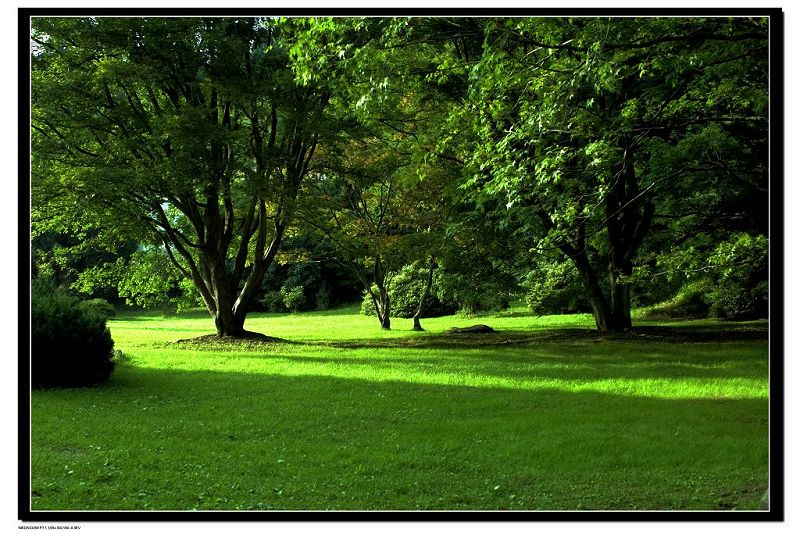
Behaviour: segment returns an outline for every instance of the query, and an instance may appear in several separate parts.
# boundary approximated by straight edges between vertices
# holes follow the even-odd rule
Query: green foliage
[[[539,315],[581,312],[589,311],[589,306],[585,296],[585,291],[575,267],[569,261],[555,262],[548,262],[540,261],[535,269],[527,274],[522,285],[526,290],[525,299],[530,310],[534,313]]]
[[[37,279],[32,282],[31,309],[31,371],[33,388],[64,387],[79,387],[97,384],[106,381],[114,370],[114,363],[112,359],[113,340],[106,326],[106,318],[95,309],[82,307],[79,300],[64,293],[48,281]]]
[[[453,120],[472,132],[477,143],[461,152],[470,173],[469,187],[477,207],[492,209],[500,219],[543,250],[559,249],[573,259],[582,274],[593,302],[606,306],[615,322],[625,328],[626,289],[643,253],[658,255],[647,243],[657,229],[665,244],[683,242],[686,236],[716,226],[723,236],[744,223],[756,227],[766,221],[767,19],[640,18],[616,19],[591,18],[551,19],[530,18],[481,20],[484,51],[470,71],[468,105],[454,111]]]
[[[129,255],[117,258],[115,262],[91,267],[79,273],[71,288],[83,295],[92,295],[100,289],[112,287],[116,295],[125,300],[127,305],[145,308],[158,308],[170,303],[171,307],[180,310],[191,309],[202,305],[202,300],[193,283],[181,275],[169,260],[164,250],[159,248],[149,248],[136,251]]]
[[[81,301],[79,304],[80,309],[97,315],[105,320],[113,318],[116,314],[114,306],[107,301],[101,298],[96,298],[94,299]]]
[[[392,316],[403,318],[412,318],[416,312],[423,294],[429,269],[420,263],[413,263],[402,267],[397,273],[390,275],[387,289],[390,300]],[[426,318],[438,317],[450,314],[456,311],[456,306],[453,302],[444,303],[437,298],[438,287],[436,283],[437,279],[436,274],[428,299],[424,302],[421,317]],[[362,301],[361,310],[362,314],[374,317],[376,313],[373,301],[369,293],[365,293]],[[377,292],[377,288],[373,286],[373,292]]]
[[[715,317],[733,320],[742,320],[768,317],[769,306],[768,299],[769,289],[768,278],[768,242],[766,236],[741,233],[733,236],[729,241],[721,243],[709,259],[710,265],[715,268],[717,286],[709,296],[712,304],[711,313]]]
[[[689,284],[709,278],[708,303],[720,318],[748,318],[766,315],[765,269],[728,271],[761,245],[738,243],[738,232],[757,237],[767,233],[767,18],[384,18],[105,18],[36,18],[33,27],[33,159],[35,266],[88,297],[104,297],[113,288],[130,303],[151,308],[170,301],[182,309],[225,298],[229,309],[258,295],[267,310],[324,308],[347,299],[351,286],[321,264],[334,258],[353,272],[361,288],[399,276],[391,311],[405,317],[415,307],[398,268],[434,254],[441,266],[433,294],[469,313],[506,307],[524,280],[530,309],[540,313],[587,309],[584,294],[615,328],[627,327],[630,305],[649,306],[671,299],[674,311],[683,311]],[[285,231],[297,251],[266,255],[266,244],[280,244]],[[564,255],[575,267],[558,266],[529,252]],[[124,241],[146,247],[132,256],[114,248]],[[255,259],[274,259],[282,265],[269,267]],[[168,261],[163,243],[181,268]]]
[[[510,248],[503,249],[503,242],[497,243],[482,241],[478,238],[469,241],[457,236],[454,249],[450,244],[446,255],[442,256],[439,270],[435,273],[434,282],[437,297],[442,303],[456,304],[461,313],[472,315],[482,312],[497,311],[508,308],[511,301],[515,299],[519,290],[516,271],[509,256],[514,250]]]
[[[31,245],[33,258],[33,271],[36,276],[52,279],[58,285],[76,291],[83,298],[100,298],[112,301],[119,301],[115,276],[107,267],[118,259],[127,259],[136,249],[136,242],[126,241],[109,231],[96,229],[88,225],[80,216],[76,218],[67,218],[62,214],[58,214],[65,219],[36,219],[32,221]]]
[[[713,281],[707,278],[691,282],[682,287],[673,298],[652,306],[645,308],[641,317],[649,319],[707,318],[711,309],[710,304],[712,300],[711,296],[714,291]]]
[[[717,244],[708,252],[707,237],[699,237],[695,241],[699,248],[692,246],[674,250],[662,256],[659,266],[663,271],[660,276],[685,282],[673,298],[645,309],[645,318],[713,317],[731,320],[748,320],[768,317],[768,239],[761,234],[732,233],[730,238]],[[657,285],[658,278],[651,279],[651,285]]]
[[[282,293],[283,292],[279,291],[267,291],[262,294],[258,301],[262,308],[267,312],[285,312],[286,310]]]
[[[732,320],[742,320],[768,318],[769,308],[768,298],[769,290],[768,281],[761,281],[750,287],[745,282],[729,281],[724,285],[720,286],[711,294],[712,306],[710,313],[714,317]]]
[[[300,311],[306,304],[306,300],[303,286],[298,286],[292,287],[284,286],[280,292],[284,305],[289,311],[294,313]]]
[[[360,309],[361,314],[366,316],[375,317],[376,315],[376,311],[375,304],[372,297],[368,291],[364,291],[361,304]],[[372,285],[371,288],[373,294],[377,294],[378,290],[377,285]],[[391,302],[391,292],[390,295],[390,304]]]
[[[135,305],[146,308],[151,308],[160,306],[169,300],[170,293],[176,288],[179,278],[166,255],[156,250],[145,250],[136,252],[126,264],[118,260],[114,268],[119,277],[118,284],[119,295],[124,298],[129,305]]]
[[[331,92],[311,84],[297,85],[290,63],[291,21],[265,18],[135,17],[35,17],[32,22],[32,183],[38,219],[61,221],[77,214],[118,237],[134,237],[145,247],[166,247],[175,270],[192,283],[210,311],[234,313],[218,317],[221,332],[239,332],[241,322],[293,216],[298,192],[318,144],[338,129],[325,115]],[[177,278],[144,277],[135,265],[134,274],[119,283],[126,300],[148,306],[180,297],[172,294]]]
[[[503,310],[508,308],[514,295],[508,288],[501,283],[486,279],[479,274],[455,273],[442,272],[436,279],[439,299],[446,302],[457,303],[459,312],[468,315],[473,315],[483,312],[490,312]]]

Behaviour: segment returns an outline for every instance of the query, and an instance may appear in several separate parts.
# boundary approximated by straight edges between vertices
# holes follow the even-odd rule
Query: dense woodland
[[[502,309],[523,298],[534,313],[592,312],[600,332],[630,328],[632,308],[650,315],[767,318],[768,192],[768,19],[746,18],[111,18],[34,18],[32,24],[32,258],[34,278],[52,281],[80,298],[165,310],[204,307],[213,318],[219,336],[241,336],[250,311],[302,311],[358,302],[388,330],[391,318],[408,318],[421,330],[426,316]]]

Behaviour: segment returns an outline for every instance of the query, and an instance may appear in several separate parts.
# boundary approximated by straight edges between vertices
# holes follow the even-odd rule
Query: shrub
[[[361,314],[368,316],[376,316],[376,312],[375,305],[370,294],[365,291],[363,295],[362,301],[360,309]],[[372,290],[377,296],[378,290],[375,285],[372,285]],[[394,315],[394,311],[391,311],[391,314]],[[391,304],[391,294],[390,296],[390,306]]]
[[[766,318],[768,314],[768,284],[766,280],[757,283],[751,288],[734,281],[728,281],[725,285],[720,285],[711,295],[712,304],[710,312],[713,317],[731,320],[750,320],[760,318]]]
[[[116,313],[114,306],[104,299],[96,298],[97,299],[86,300],[79,302],[79,309],[98,315],[105,320],[107,320],[114,317]]]
[[[280,293],[283,300],[283,303],[288,310],[292,312],[298,312],[306,303],[303,286],[296,286],[294,287],[282,287]]]
[[[518,288],[513,275],[501,262],[497,267],[489,265],[477,263],[470,267],[459,267],[461,271],[451,272],[444,270],[438,271],[434,277],[434,292],[439,300],[446,304],[457,304],[456,308],[462,314],[470,315],[482,312],[492,312],[507,309],[514,298]]]
[[[115,368],[112,354],[113,342],[106,326],[106,319],[95,312],[80,307],[79,300],[63,293],[50,282],[36,280],[32,286],[31,315],[31,363],[33,388],[58,387],[77,387],[98,384],[108,379]]]
[[[768,239],[762,235],[752,235],[745,233],[739,233],[718,245],[714,253],[709,259],[709,263],[717,269],[717,286],[710,295],[712,317],[734,320],[744,320],[768,317]]]
[[[527,274],[523,285],[527,290],[525,297],[529,309],[537,315],[558,314],[565,311],[572,312],[585,312],[591,310],[585,295],[585,290],[578,273],[571,261],[542,263],[534,270]]]
[[[279,291],[266,291],[258,301],[258,302],[266,312],[271,312],[275,313],[280,312],[285,312],[286,310],[281,292]]]

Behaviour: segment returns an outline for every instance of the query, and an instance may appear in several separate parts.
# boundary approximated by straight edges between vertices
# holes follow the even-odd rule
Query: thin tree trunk
[[[572,258],[572,259],[584,284],[587,299],[592,309],[593,314],[598,331],[604,332],[615,329],[613,320],[611,316],[611,309],[585,253],[583,252]]]
[[[413,331],[424,331],[421,325],[420,320],[423,310],[425,302],[428,300],[432,286],[433,273],[435,268],[435,259],[433,255],[431,255],[426,282],[418,307],[413,317]]]
[[[379,298],[377,306],[378,312],[378,316],[382,329],[390,330],[390,301],[388,291],[385,286],[381,285],[379,287]]]

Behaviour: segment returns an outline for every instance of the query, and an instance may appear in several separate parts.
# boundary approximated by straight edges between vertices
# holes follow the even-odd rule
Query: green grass
[[[32,509],[142,510],[397,509],[756,509],[768,483],[768,357],[764,323],[672,322],[620,337],[598,337],[590,315],[536,318],[518,310],[486,317],[423,319],[424,333],[411,332],[411,320],[393,319],[393,331],[381,331],[375,319],[359,315],[355,308],[323,313],[291,315],[251,314],[246,328],[291,341],[279,344],[209,345],[176,344],[172,341],[210,333],[214,325],[204,313],[189,313],[176,318],[128,314],[109,323],[117,346],[126,356],[109,383],[96,389],[34,391],[32,399]],[[481,336],[441,334],[447,328],[477,323],[491,324],[499,333]]]

